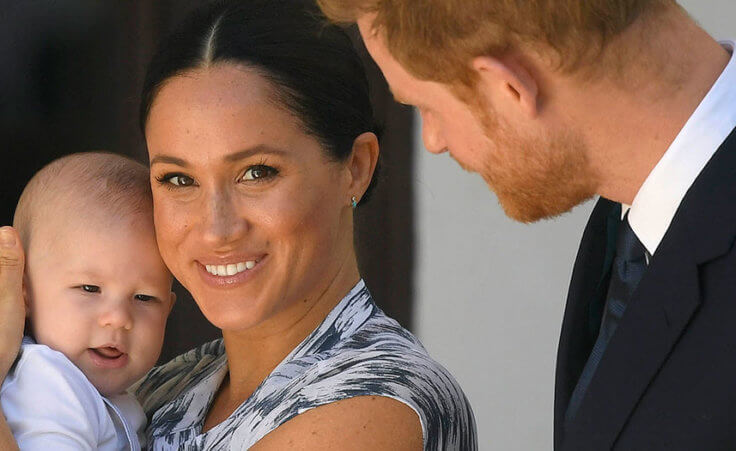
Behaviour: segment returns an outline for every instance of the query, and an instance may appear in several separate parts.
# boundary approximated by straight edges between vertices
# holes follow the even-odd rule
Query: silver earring
[[[358,203],[358,202],[355,196],[352,196],[351,201],[351,205],[354,210],[357,207]]]

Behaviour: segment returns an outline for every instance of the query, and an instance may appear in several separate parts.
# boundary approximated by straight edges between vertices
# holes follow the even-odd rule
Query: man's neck
[[[583,89],[570,85],[568,91],[572,118],[584,133],[588,145],[591,168],[598,178],[598,194],[608,199],[630,205],[647,177],[662,157],[725,68],[730,58],[730,54],[681,11],[673,11],[664,21],[658,32],[652,33],[649,42],[630,41],[632,46],[638,45],[640,49],[628,65],[622,68],[621,77],[609,77],[586,85]],[[627,33],[634,37],[643,35],[635,29]]]

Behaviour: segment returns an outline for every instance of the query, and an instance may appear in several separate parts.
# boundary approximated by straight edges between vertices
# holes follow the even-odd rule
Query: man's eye
[[[100,287],[92,285],[82,285],[81,288],[84,291],[90,293],[99,293],[100,291]]]
[[[156,300],[157,299],[153,296],[146,295],[142,294],[138,294],[134,296],[136,300],[143,302],[148,302]]]
[[[250,181],[263,180],[272,177],[276,175],[278,171],[274,168],[264,165],[258,165],[250,167],[246,170],[241,180]]]

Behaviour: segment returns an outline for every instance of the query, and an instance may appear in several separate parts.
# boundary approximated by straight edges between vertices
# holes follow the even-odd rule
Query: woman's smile
[[[248,282],[261,272],[261,269],[266,262],[268,254],[263,254],[257,257],[250,257],[236,263],[221,263],[205,264],[198,261],[196,263],[202,278],[205,283],[216,288],[232,288]],[[233,262],[237,260],[229,259],[228,261]]]

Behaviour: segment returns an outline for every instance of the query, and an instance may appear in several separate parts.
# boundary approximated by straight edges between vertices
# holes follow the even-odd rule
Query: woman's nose
[[[221,191],[211,193],[207,200],[206,210],[204,214],[203,235],[204,241],[209,243],[214,246],[221,246],[238,240],[248,229],[248,221],[240,215],[229,192]]]
[[[133,315],[132,315],[130,302],[126,298],[121,300],[112,300],[106,303],[99,317],[99,325],[104,328],[109,327],[113,329],[118,329],[131,330],[133,326]]]

